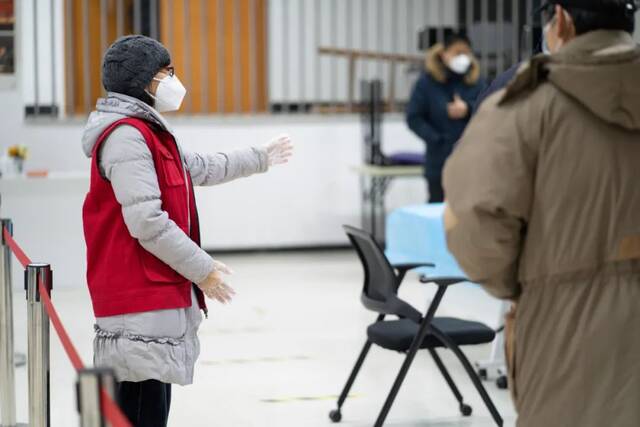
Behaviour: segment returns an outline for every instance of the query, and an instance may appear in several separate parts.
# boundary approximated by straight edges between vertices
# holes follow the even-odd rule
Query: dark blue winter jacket
[[[427,146],[425,165],[425,176],[430,177],[440,177],[446,160],[452,151],[455,144],[461,136],[468,122],[474,107],[475,100],[484,87],[484,83],[479,76],[479,68],[476,60],[466,76],[457,75],[447,69],[440,59],[439,53],[443,48],[437,45],[427,53],[426,69],[415,84],[406,112],[406,117],[409,128],[425,142]],[[456,93],[469,105],[469,115],[463,119],[454,120],[448,117],[447,104],[453,101]]]

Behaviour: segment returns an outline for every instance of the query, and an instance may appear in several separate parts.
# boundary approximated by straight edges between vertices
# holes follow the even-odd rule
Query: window
[[[14,56],[14,29],[15,25],[14,0],[0,0],[0,75],[5,74],[13,74],[15,69]]]
[[[261,112],[267,109],[265,26],[267,0],[181,0],[103,0],[99,1],[67,0],[65,18],[68,57],[66,63],[67,114],[85,114],[94,108],[96,98],[104,94],[100,76],[102,56],[110,44],[124,34],[142,34],[156,38],[169,48],[176,71],[189,93],[181,112],[188,114],[235,113]]]

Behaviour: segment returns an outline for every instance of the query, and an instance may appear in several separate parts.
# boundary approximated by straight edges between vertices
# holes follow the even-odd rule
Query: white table
[[[379,244],[384,244],[386,217],[385,198],[386,192],[391,181],[398,178],[414,178],[423,176],[423,166],[392,166],[360,165],[351,169],[360,176],[361,188],[361,201],[362,223],[363,228],[371,233]]]

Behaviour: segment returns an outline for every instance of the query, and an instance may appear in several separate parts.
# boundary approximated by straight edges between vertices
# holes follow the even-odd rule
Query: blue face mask
[[[553,5],[548,3],[546,10],[543,14],[543,18],[542,41],[542,53],[546,55],[551,55],[552,53],[547,40],[547,34],[550,28],[553,23],[554,15],[554,11],[553,7],[548,7]]]
[[[542,50],[543,54],[547,55],[551,55],[552,53],[548,45],[546,36],[546,32],[543,32],[542,43]]]
[[[550,48],[548,42],[547,35],[549,31],[551,28],[552,22],[547,23],[543,28],[542,35],[542,52],[546,55],[552,55],[553,53]]]

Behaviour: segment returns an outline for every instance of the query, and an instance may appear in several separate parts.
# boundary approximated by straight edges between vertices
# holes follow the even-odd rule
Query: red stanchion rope
[[[39,282],[39,290],[41,299],[46,311],[47,311],[49,318],[71,363],[76,370],[77,371],[84,369],[84,365],[79,355],[61,321],[57,312],[50,299],[49,290],[45,288],[44,284],[41,279]]]
[[[11,235],[5,227],[3,227],[3,236],[9,247],[23,267],[26,268],[31,261],[24,252],[15,241]]]
[[[74,346],[51,300],[49,292],[40,278],[38,284],[41,299],[50,320],[71,363],[77,372],[85,368],[77,350]],[[118,406],[102,387],[101,395],[102,408],[104,415],[109,421],[113,427],[131,427],[131,425]],[[25,268],[32,262],[13,238],[6,228],[3,227],[3,236],[9,247],[20,263]]]
[[[103,387],[101,390],[102,409],[105,416],[110,422],[113,427],[131,427],[130,422],[122,412],[119,407],[112,399]]]

